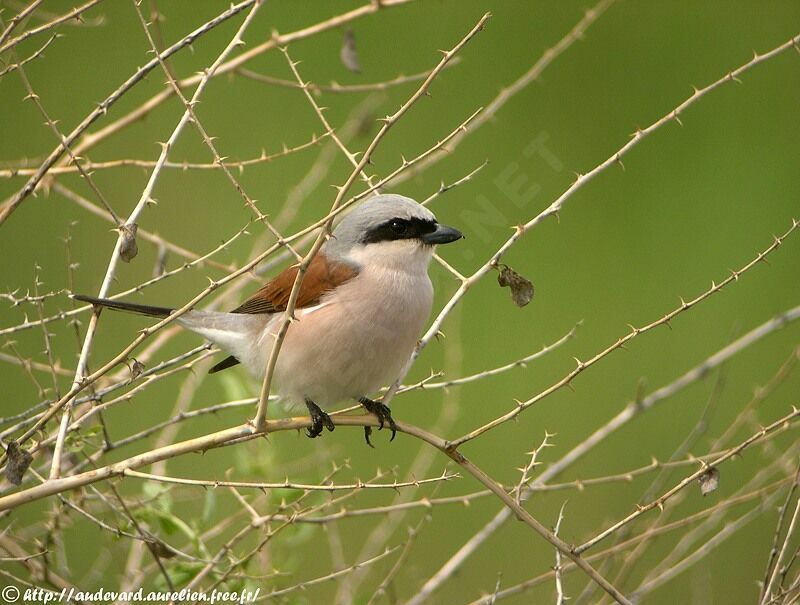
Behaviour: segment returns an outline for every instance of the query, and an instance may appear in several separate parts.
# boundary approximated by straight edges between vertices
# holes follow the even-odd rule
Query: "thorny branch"
[[[643,551],[656,537],[695,526],[705,530],[739,504],[757,503],[691,552],[677,547],[631,594],[638,599],[697,563],[752,520],[766,514],[792,479],[786,473],[787,463],[796,462],[796,447],[774,456],[781,435],[796,433],[798,409],[762,427],[757,424],[756,408],[793,370],[800,348],[703,455],[641,465],[595,477],[554,482],[555,478],[621,427],[773,332],[800,318],[797,306],[745,334],[661,389],[638,397],[588,438],[554,462],[543,461],[551,434],[534,450],[515,483],[502,486],[457,449],[513,419],[640,334],[665,324],[735,281],[771,253],[798,227],[797,221],[744,268],[655,321],[630,332],[530,399],[461,437],[449,440],[407,423],[398,423],[401,432],[441,453],[482,485],[479,491],[439,497],[411,496],[388,505],[359,507],[347,503],[357,492],[395,490],[411,493],[461,477],[448,469],[405,479],[380,471],[369,481],[333,478],[343,470],[338,465],[322,480],[244,481],[233,478],[186,478],[164,471],[165,462],[185,454],[234,445],[242,449],[258,438],[308,426],[308,418],[266,419],[271,377],[282,339],[275,342],[259,398],[231,399],[196,409],[181,407],[141,431],[112,439],[103,421],[103,411],[133,399],[160,380],[201,367],[211,353],[205,344],[146,370],[130,355],[146,338],[161,331],[141,359],[165,346],[172,332],[160,330],[222,286],[246,274],[267,258],[269,267],[291,254],[302,264],[280,332],[286,334],[305,268],[324,241],[334,219],[361,198],[422,173],[478,129],[576,42],[614,2],[602,0],[524,74],[435,145],[382,178],[364,173],[374,151],[387,132],[424,95],[433,79],[460,58],[454,55],[482,28],[488,14],[431,70],[370,84],[320,85],[304,81],[286,46],[410,0],[380,0],[266,41],[232,58],[262,2],[250,0],[233,6],[161,52],[156,3],[151,3],[151,24],[138,12],[154,56],[64,136],[28,81],[24,66],[41,57],[58,35],[57,28],[103,2],[90,0],[62,15],[46,15],[33,0],[0,30],[0,52],[10,51],[0,77],[16,73],[60,144],[46,157],[0,167],[1,178],[27,177],[26,185],[0,207],[0,226],[38,186],[52,187],[70,202],[115,225],[133,223],[150,201],[157,176],[166,169],[222,171],[272,239],[240,267],[213,258],[246,232],[247,226],[202,255],[142,228],[138,236],[185,259],[184,264],[111,296],[123,297],[202,265],[225,272],[172,316],[148,328],[96,372],[88,373],[88,356],[98,315],[93,314],[84,336],[81,355],[74,369],[63,367],[53,352],[47,325],[74,320],[90,308],[85,306],[47,315],[44,306],[60,299],[64,289],[40,294],[38,276],[32,294],[3,294],[12,305],[34,309],[37,318],[0,330],[4,336],[33,327],[42,329],[45,363],[24,356],[11,341],[0,362],[17,365],[28,374],[41,396],[26,411],[3,418],[2,442],[26,446],[36,456],[19,492],[0,487],[0,518],[21,505],[55,496],[45,542],[19,545],[0,532],[0,561],[21,564],[34,577],[57,589],[69,582],[50,570],[68,513],[131,542],[127,568],[158,574],[173,588],[169,557],[199,566],[187,585],[215,587],[282,576],[280,569],[257,576],[248,575],[247,564],[254,559],[266,573],[278,538],[289,526],[327,526],[334,571],[269,591],[262,599],[283,597],[326,582],[347,580],[363,569],[375,573],[394,559],[370,602],[392,597],[416,538],[432,517],[427,515],[405,533],[405,544],[344,559],[335,524],[351,519],[389,519],[405,511],[431,509],[493,496],[504,504],[500,513],[473,537],[407,602],[412,605],[425,602],[504,521],[514,515],[556,549],[554,569],[516,586],[502,587],[498,577],[493,593],[477,602],[489,604],[554,579],[556,604],[567,601],[567,574],[577,568],[618,603],[630,603],[614,579],[592,566],[623,553]],[[224,73],[301,91],[323,125],[323,135],[275,153],[236,162],[223,157],[194,108],[210,80]],[[326,215],[288,237],[282,236],[233,174],[325,143],[344,154],[352,167]],[[525,508],[530,495],[567,489],[583,490],[596,485],[631,483],[650,473],[698,466],[666,492],[575,547],[561,538],[564,507],[551,531]],[[689,97],[575,182],[543,211],[523,225],[471,275],[437,256],[439,263],[460,284],[419,344],[415,360],[464,297],[530,229],[559,212],[576,191],[617,162],[644,138],[673,120],[712,90],[799,43],[799,36],[753,59]],[[759,446],[775,458],[743,489],[700,512],[635,533],[640,517],[652,509],[672,506],[705,471]],[[356,130],[352,123],[335,128],[316,101],[321,94],[381,91],[414,82],[422,83],[396,113],[389,115],[362,154],[351,152],[345,133]],[[144,515],[164,496],[179,499],[201,491],[233,497],[238,512],[189,536],[185,545],[168,543],[157,536]],[[156,160],[126,158],[92,162],[82,154],[154,110],[173,95],[183,104],[184,113]],[[789,602],[800,587],[800,573],[791,569],[799,554],[791,549],[800,519],[795,476],[780,514],[760,596],[761,603]],[[206,71],[180,79],[166,61],[232,17],[250,9],[228,45]],[[92,179],[92,172],[127,166],[146,167],[152,174],[135,208],[125,219],[112,208]],[[556,349],[574,335],[574,330],[538,352],[496,367],[437,381],[438,372],[405,387],[394,384],[383,400],[408,391],[461,388],[522,366]],[[88,129],[156,67],[162,67],[168,79],[163,91],[92,133]],[[258,404],[255,422],[180,441],[166,437],[194,420]],[[206,163],[166,159],[185,123],[194,125],[214,160]],[[278,47],[283,51],[296,81],[264,76],[244,67],[250,60]],[[160,432],[161,445],[109,463],[108,452],[137,443]],[[79,172],[101,205],[86,199],[57,179]],[[347,415],[348,409],[335,413],[336,424],[346,427],[375,425],[374,417]],[[15,58],[18,44],[44,32],[51,37],[24,59]],[[91,441],[92,424],[103,427],[103,444],[91,443],[91,454],[67,445],[70,439]],[[141,481],[158,490],[138,497],[118,489]],[[100,294],[108,294],[121,239],[112,254]],[[753,426],[754,433],[736,446],[728,445],[739,428]],[[474,177],[483,165],[441,189],[425,202]],[[601,552],[586,551],[616,533],[617,542]],[[59,376],[75,377],[71,389],[59,395]],[[46,22],[12,37],[33,16]],[[360,176],[367,189],[348,198],[348,192]],[[295,461],[297,469],[318,467],[320,459]],[[62,412],[60,428],[48,431],[48,422]],[[309,252],[302,256],[293,249],[314,240]],[[50,389],[37,373],[48,373],[54,382]],[[328,175],[312,167],[315,184]],[[153,554],[153,561],[138,558],[145,547]],[[49,479],[44,455],[53,451]],[[190,400],[195,386],[186,386],[183,402]],[[3,576],[24,584],[26,580],[2,571]],[[244,279],[227,293],[236,294]],[[222,537],[221,548],[209,544]],[[196,85],[190,98],[183,92]]]

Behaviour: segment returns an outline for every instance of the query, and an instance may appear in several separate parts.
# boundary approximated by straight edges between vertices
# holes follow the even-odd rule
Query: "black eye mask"
[[[426,235],[434,232],[437,228],[437,223],[432,220],[414,218],[410,219],[394,218],[368,231],[361,241],[365,244],[407,239],[418,239]]]

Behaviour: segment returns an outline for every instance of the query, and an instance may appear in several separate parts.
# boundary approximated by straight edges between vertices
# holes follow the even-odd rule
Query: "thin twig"
[[[275,339],[265,369],[265,374],[259,398],[259,402],[254,422],[255,429],[261,431],[265,425],[269,393],[278,356],[290,324],[294,317],[295,306],[306,270],[322,246],[330,232],[334,212],[342,205],[345,196],[359,174],[370,160],[375,149],[390,129],[427,91],[431,83],[452,58],[483,28],[490,16],[487,12],[478,22],[451,50],[445,52],[443,57],[417,90],[395,113],[383,119],[383,125],[366,149],[342,186],[338,188],[329,215],[310,250],[299,265],[289,298],[280,324],[275,333]],[[380,185],[371,184],[369,188],[375,188]]]
[[[763,587],[763,595],[760,603],[765,603],[767,599],[771,597],[772,588],[776,581],[778,575],[782,568],[782,563],[787,552],[789,544],[797,524],[800,517],[800,497],[795,504],[794,512],[787,528],[783,542],[774,561],[772,572]],[[790,499],[797,486],[800,475],[795,474],[795,480],[789,493]],[[781,521],[790,501],[788,499],[782,510]],[[779,522],[778,528],[779,530],[782,523]]]
[[[727,460],[739,454],[750,445],[758,441],[773,431],[789,425],[800,415],[800,409],[795,408],[788,414],[770,424],[751,436],[736,447],[708,463],[702,463],[699,469],[686,477],[660,497],[644,505],[637,506],[637,510],[572,550],[579,555],[605,538],[643,514],[657,507],[661,508],[667,500],[699,478],[708,468],[715,468]]]
[[[564,605],[568,597],[565,596],[562,581],[562,567],[561,552],[556,548],[555,555],[555,566],[554,570],[555,574],[556,596],[556,605]],[[558,518],[554,530],[554,535],[558,535],[559,530],[564,517],[564,511],[566,504],[566,500],[560,508]]]
[[[0,45],[3,45],[17,25],[32,13],[33,13],[43,0],[33,0],[30,4],[22,10],[10,20],[8,25],[0,36]]]
[[[384,91],[394,87],[423,80],[430,74],[430,70],[406,76],[400,75],[391,80],[381,82],[347,85],[343,85],[333,81],[327,85],[308,82],[305,85],[310,92],[315,94],[328,92],[333,93],[356,93]],[[287,80],[258,73],[246,68],[237,68],[234,73],[250,79],[267,84],[286,88],[303,89],[304,85],[295,81]],[[450,64],[451,68],[461,60],[457,57]]]
[[[609,421],[544,470],[526,492],[526,496],[553,479],[584,456],[599,444],[642,413],[704,376],[707,372],[773,332],[800,318],[800,305],[753,329],[674,381],[640,400],[631,402]],[[511,511],[504,506],[479,530],[460,547],[453,554],[406,605],[420,605],[448,579],[463,563],[469,557],[512,517]]]
[[[16,37],[11,39],[4,43],[1,42],[7,35],[16,23],[11,23],[0,39],[0,54],[4,53],[30,37],[49,30],[63,23],[72,19],[79,18],[82,13],[92,8],[104,0],[89,0],[89,1],[77,7],[49,22],[28,30]],[[26,11],[31,9],[32,5],[35,9],[34,2]]]
[[[20,190],[0,206],[0,227],[16,209],[36,188],[49,169],[57,162],[67,147],[72,145],[83,132],[93,123],[107,112],[112,105],[159,64],[159,59],[165,59],[181,49],[192,44],[196,39],[255,3],[256,0],[246,0],[231,7],[184,37],[179,41],[168,48],[156,58],[152,59],[139,69],[104,100],[77,125],[50,154]],[[84,151],[78,147],[74,150],[77,157]]]
[[[680,304],[673,310],[656,320],[640,327],[631,326],[631,330],[624,336],[586,361],[582,361],[576,358],[576,367],[560,380],[530,399],[518,402],[514,409],[456,439],[451,442],[451,447],[457,447],[514,418],[522,412],[556,391],[571,384],[575,377],[611,353],[625,346],[630,341],[637,337],[662,325],[666,325],[678,315],[690,309],[707,298],[720,291],[726,286],[739,279],[743,274],[756,265],[761,262],[800,226],[800,222],[793,219],[791,227],[780,237],[775,237],[773,243],[737,271],[731,271],[729,276],[718,283],[712,281],[711,287],[694,298],[686,301],[681,297]]]
[[[44,52],[59,35],[53,35],[37,50],[29,56],[24,59],[12,64],[0,71],[0,78],[22,67],[32,61],[42,56]],[[0,171],[1,173],[5,171]]]
[[[173,130],[168,140],[164,143],[157,163],[152,172],[138,202],[125,221],[127,225],[135,224],[140,214],[148,204],[153,203],[152,193],[161,170],[161,165],[166,161],[168,153],[175,144],[184,127],[192,115],[188,107]],[[196,103],[204,91],[212,75],[229,54],[242,43],[242,34],[252,21],[261,5],[260,0],[255,0],[249,13],[236,33],[217,58],[205,72],[192,96],[191,104]],[[86,369],[100,312],[97,308],[93,313],[86,331],[71,392],[81,386],[86,378]],[[63,445],[70,422],[72,407],[71,395],[63,404],[64,410],[54,452],[50,476],[54,478],[60,477],[60,468]],[[120,232],[109,262],[98,296],[103,298],[108,293],[112,284],[120,258],[124,235]],[[66,148],[70,147],[65,136],[62,144]],[[158,54],[157,61],[163,61],[163,57]]]
[[[715,81],[701,89],[694,89],[694,93],[683,102],[643,130],[637,130],[628,142],[586,174],[579,174],[575,181],[551,204],[528,222],[516,226],[513,233],[481,267],[462,283],[456,292],[445,305],[419,343],[412,357],[412,363],[427,345],[439,332],[444,321],[451,311],[472,287],[486,275],[495,269],[503,256],[518,240],[536,226],[551,216],[557,216],[566,202],[585,185],[610,167],[621,163],[623,157],[644,139],[671,121],[680,122],[680,115],[687,109],[710,92],[728,82],[737,81],[739,76],[750,69],[788,50],[800,46],[800,33],[786,42],[763,54],[754,53],[754,58]],[[397,378],[383,402],[391,400],[398,385],[405,378],[405,373]]]
[[[201,480],[164,476],[127,469],[122,475],[163,483],[215,488],[220,487],[245,488],[262,490],[271,489],[294,489],[329,492],[346,490],[397,489],[447,481],[461,476],[457,474],[443,473],[440,477],[403,482],[395,481],[391,483],[371,483],[359,481],[351,484],[303,484],[286,480],[278,483],[230,481],[226,480]]]
[[[321,136],[313,133],[309,141],[291,147],[284,145],[280,151],[269,154],[264,149],[259,156],[247,159],[234,161],[226,161],[226,166],[235,169],[241,173],[250,167],[269,163],[319,145],[328,135],[324,132]],[[129,167],[152,169],[157,165],[155,160],[126,158],[117,160],[99,161],[85,161],[82,165],[84,169],[91,172]],[[216,162],[207,163],[183,161],[167,161],[161,166],[165,169],[171,169],[183,171],[212,171],[221,170],[222,166]],[[36,168],[8,168],[0,169],[0,178],[10,178],[34,175]],[[74,165],[53,166],[47,173],[52,176],[75,173],[79,169]]]

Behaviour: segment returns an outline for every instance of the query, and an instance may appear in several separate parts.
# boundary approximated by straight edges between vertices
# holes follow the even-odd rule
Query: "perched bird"
[[[439,224],[433,213],[410,198],[392,194],[373,196],[350,212],[340,223],[309,265],[296,300],[296,321],[289,326],[273,373],[279,396],[288,405],[305,403],[313,422],[307,436],[318,437],[324,429],[334,430],[334,424],[323,409],[351,398],[357,401],[391,428],[393,439],[397,429],[388,407],[368,397],[382,386],[398,377],[406,366],[431,311],[433,290],[427,271],[435,245],[453,242],[463,237],[457,229]],[[240,363],[255,377],[261,380],[299,268],[295,265],[288,268],[230,313],[191,309],[175,321],[231,355],[211,368],[210,374]],[[73,294],[73,298],[103,307],[158,317],[167,317],[175,310]],[[370,428],[365,426],[365,437],[369,445]]]

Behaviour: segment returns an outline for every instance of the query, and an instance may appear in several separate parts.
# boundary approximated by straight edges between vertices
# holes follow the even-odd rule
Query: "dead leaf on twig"
[[[506,265],[500,265],[500,273],[498,277],[498,282],[501,287],[510,287],[512,299],[517,306],[522,307],[526,305],[532,300],[534,293],[534,288],[533,283]]]
[[[122,224],[117,229],[119,232],[121,237],[120,250],[120,256],[123,261],[129,262],[138,255],[138,247],[136,239],[138,228],[138,223],[132,223],[130,224]]]
[[[129,358],[131,375],[130,381],[132,382],[142,374],[145,369],[145,365],[136,358]]]
[[[26,450],[20,448],[16,441],[10,441],[7,446],[6,452],[7,456],[7,462],[5,472],[6,477],[13,485],[21,485],[24,474],[32,462],[33,456]]]
[[[705,472],[698,477],[698,482],[699,482],[701,494],[705,496],[714,491],[718,488],[719,484],[720,473],[716,467],[709,467]]]
[[[344,66],[350,71],[354,73],[361,73],[361,68],[355,41],[355,36],[352,30],[346,29],[344,35],[342,45],[340,52],[340,59]]]
[[[176,553],[171,549],[162,541],[158,539],[153,539],[152,541],[148,541],[148,546],[153,553],[160,558],[165,559],[169,559],[175,557]]]

